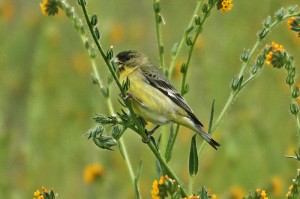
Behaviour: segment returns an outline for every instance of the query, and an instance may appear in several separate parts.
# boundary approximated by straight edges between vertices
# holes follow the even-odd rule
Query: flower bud
[[[189,47],[190,46],[193,44],[192,39],[190,36],[187,36],[186,39],[186,43]]]
[[[285,14],[286,14],[286,11],[283,7],[281,8],[275,12],[275,16],[278,20],[282,20]]]
[[[294,98],[298,98],[300,94],[299,87],[297,86],[295,87],[293,87],[292,92],[292,97]]]
[[[243,81],[243,76],[240,77],[242,78],[236,77],[235,76],[232,80],[231,85],[232,90],[235,91],[239,89],[240,89],[241,86]]]
[[[92,26],[96,26],[98,22],[98,20],[97,15],[93,15],[91,18],[91,21],[90,22]]]
[[[242,53],[240,57],[241,61],[246,62],[248,61],[249,57],[249,52],[250,54],[249,49],[246,49],[244,48]]]
[[[299,106],[297,104],[293,103],[290,105],[290,110],[293,115],[297,115],[299,111]]]
[[[99,40],[100,38],[100,33],[97,27],[94,28],[94,33],[97,39]]]
[[[161,8],[159,2],[155,2],[153,5],[153,8],[156,13],[160,12],[161,10]]]
[[[183,63],[181,67],[180,72],[184,74],[185,72],[186,74],[187,67],[186,63]]]
[[[263,25],[267,28],[269,28],[271,24],[271,16],[267,16],[267,17],[263,23]]]
[[[256,75],[259,69],[259,66],[256,64],[255,63],[251,71],[252,76],[253,75]]]
[[[293,84],[294,84],[294,78],[288,75],[286,79],[286,83],[290,86]]]
[[[195,25],[200,25],[201,23],[201,19],[197,14],[194,19]]]
[[[202,7],[202,12],[206,14],[208,11],[208,5],[206,4],[205,3]]]
[[[264,28],[258,32],[258,36],[261,40],[262,39],[267,35],[268,31],[267,32],[266,28]]]
[[[288,10],[289,14],[293,14],[297,9],[298,5],[293,5],[289,7]]]

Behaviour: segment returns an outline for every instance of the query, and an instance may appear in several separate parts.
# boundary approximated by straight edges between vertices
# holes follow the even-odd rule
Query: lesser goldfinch
[[[154,65],[146,55],[133,50],[128,51],[123,51],[116,55],[114,62],[118,68],[120,77],[119,78],[120,82],[124,82],[128,79],[130,83],[130,86],[127,92],[129,98],[130,98],[134,112],[145,120],[153,123],[157,125],[151,132],[151,134],[161,125],[163,125],[172,122],[182,125],[191,129],[196,132],[215,149],[221,145],[202,129],[203,125],[194,114],[181,94],[173,87],[171,83],[163,73],[161,69]]]

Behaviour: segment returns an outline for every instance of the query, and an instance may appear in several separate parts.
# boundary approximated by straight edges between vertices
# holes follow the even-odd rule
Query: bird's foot
[[[130,98],[133,97],[128,93],[124,94],[120,93],[119,96],[125,101]]]
[[[147,138],[143,138],[142,141],[145,143],[149,143],[151,139],[154,139],[152,136],[156,130],[161,126],[159,125],[156,126],[150,131],[145,130],[145,132],[147,136]]]
[[[146,130],[145,131],[145,132],[147,136],[146,138],[142,138],[142,142],[147,144],[152,140],[150,139],[154,139],[150,133]]]

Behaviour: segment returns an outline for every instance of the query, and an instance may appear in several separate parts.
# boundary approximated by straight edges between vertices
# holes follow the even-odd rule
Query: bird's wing
[[[203,127],[202,123],[200,122],[194,114],[191,109],[187,104],[187,103],[178,91],[173,87],[171,83],[159,68],[158,68],[154,65],[144,65],[144,66],[140,68],[143,74],[146,78],[149,84],[160,91],[165,95],[170,98],[173,102],[186,111],[193,121],[197,124]]]

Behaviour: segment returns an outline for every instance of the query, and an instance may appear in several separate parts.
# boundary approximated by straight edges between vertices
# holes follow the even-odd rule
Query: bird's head
[[[149,58],[144,54],[133,50],[127,50],[129,51],[125,51],[118,53],[113,61],[118,67],[118,69],[120,72],[124,70],[126,67],[130,68],[134,68],[142,66],[150,62]]]

